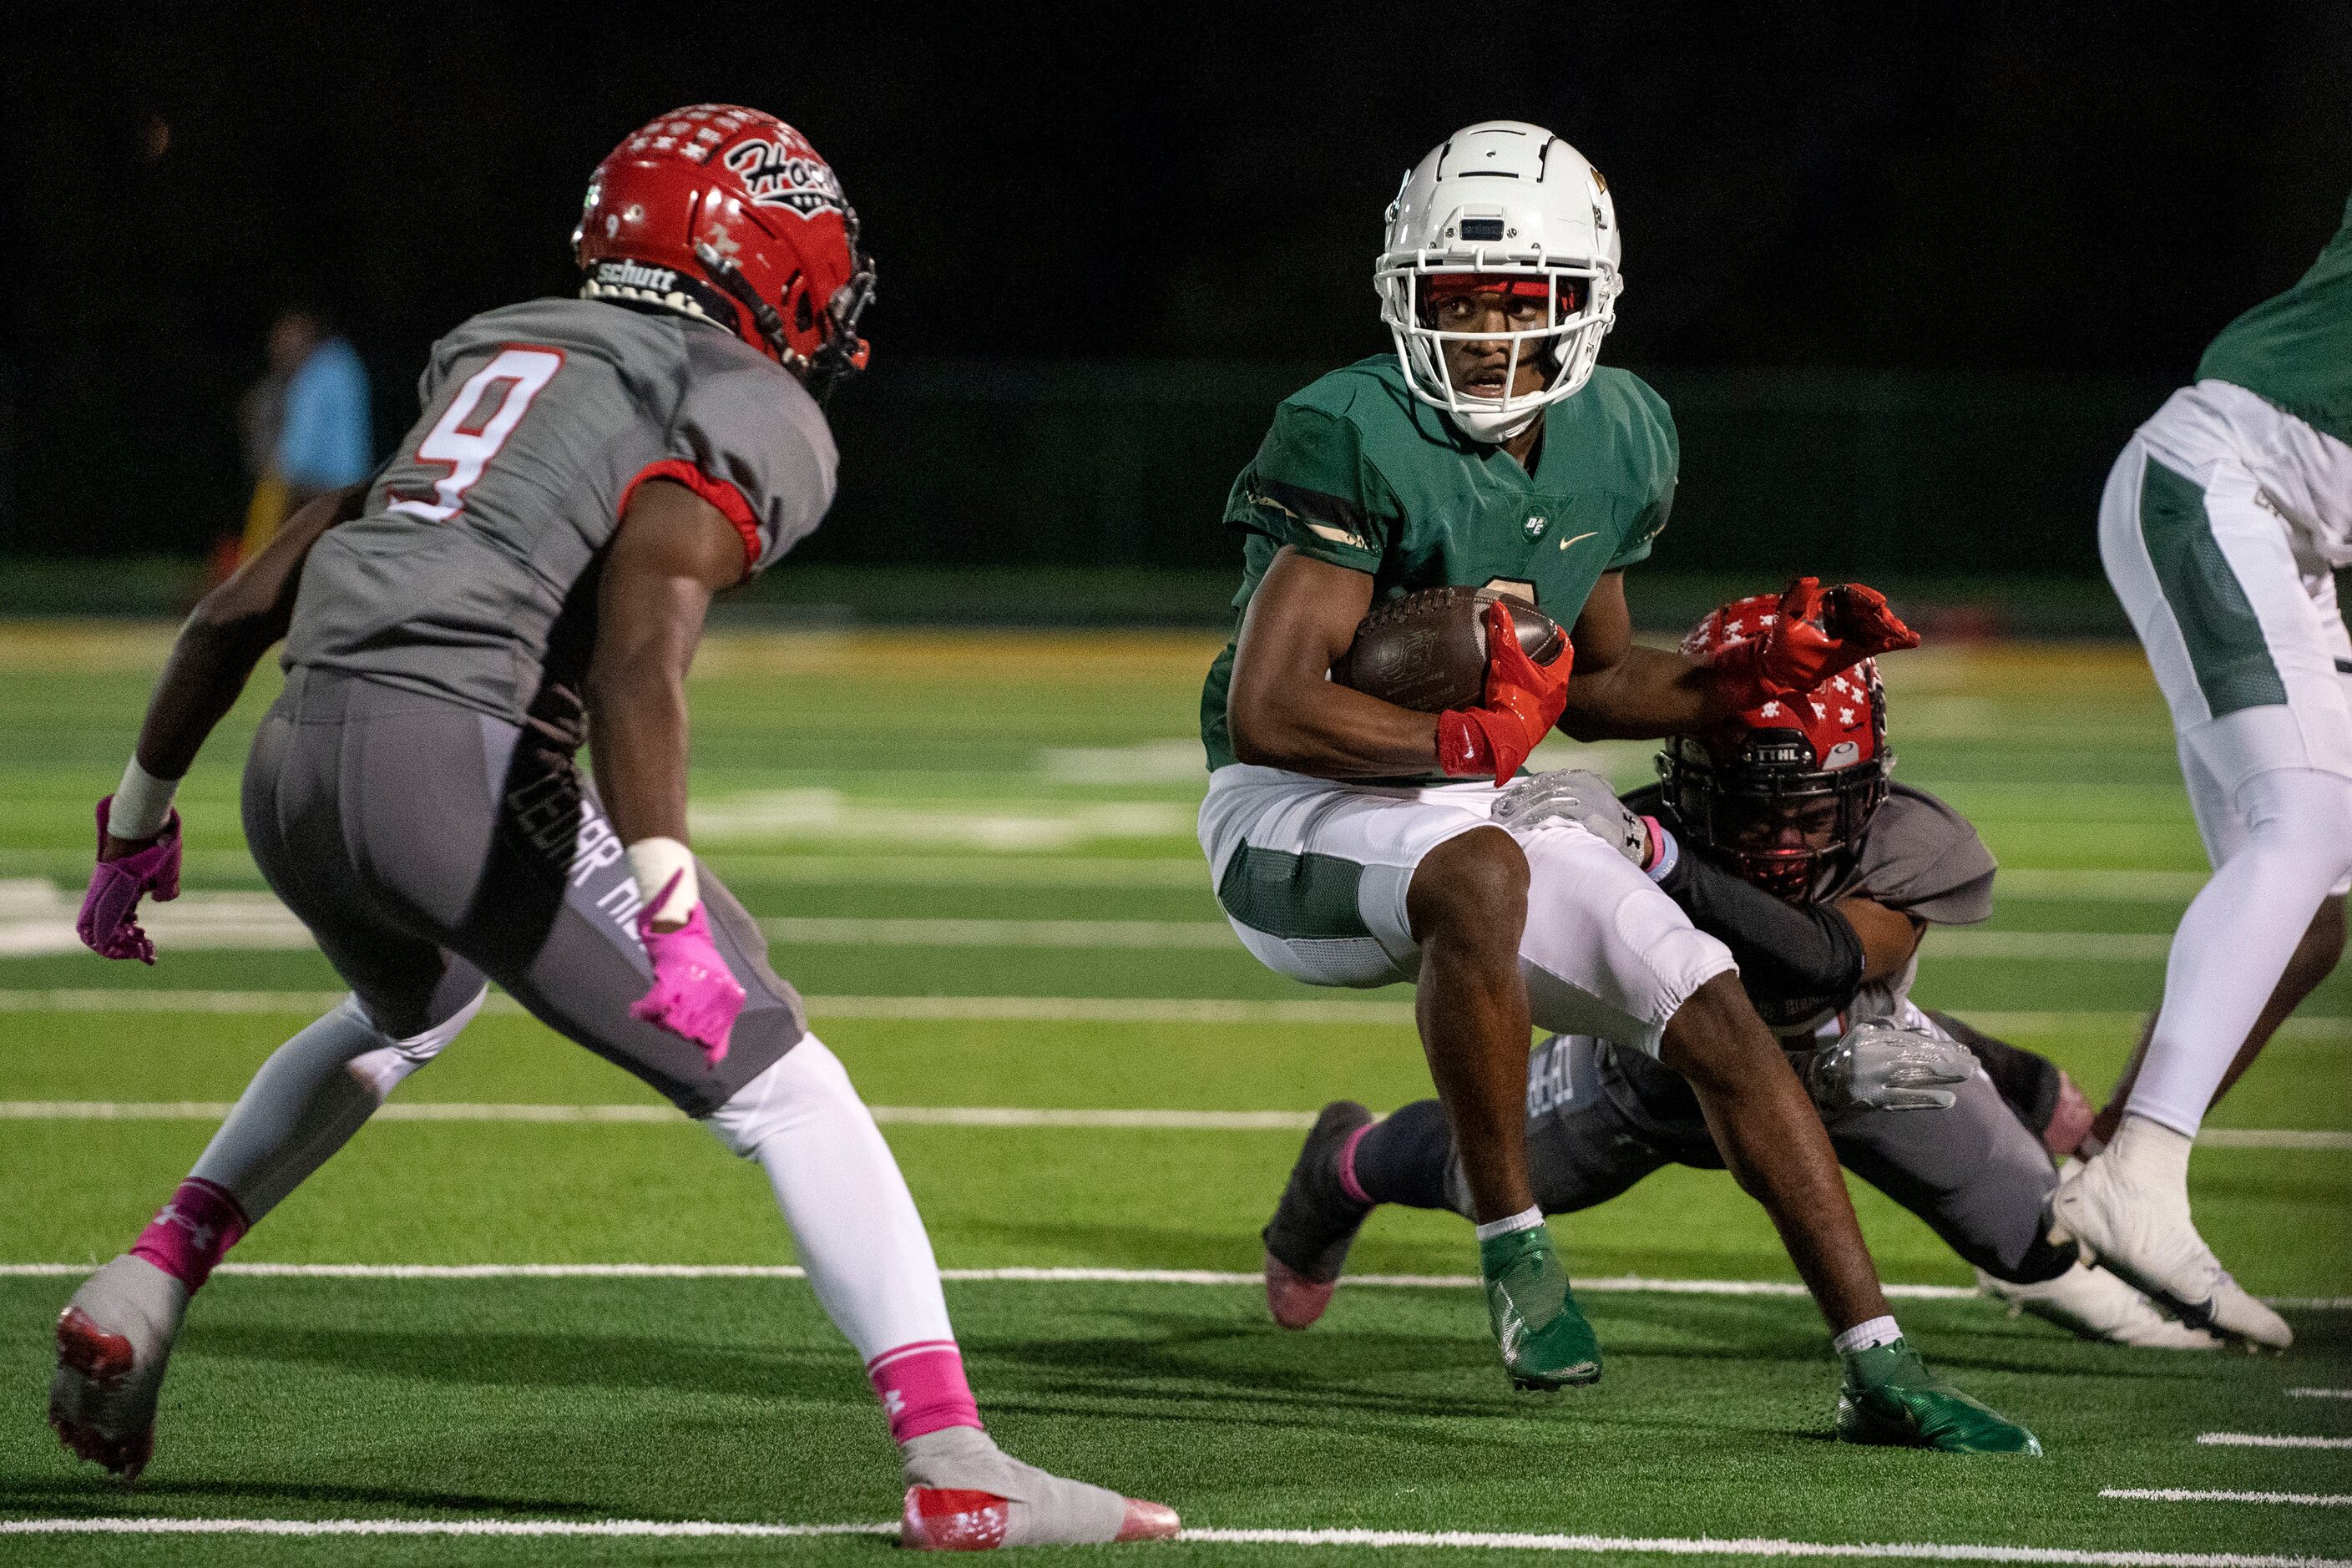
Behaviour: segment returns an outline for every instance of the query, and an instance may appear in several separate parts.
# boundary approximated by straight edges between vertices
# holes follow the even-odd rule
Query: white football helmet
[[[1501,443],[1528,428],[1546,405],[1576,394],[1590,377],[1622,289],[1620,240],[1612,198],[1604,180],[1575,149],[1538,125],[1493,120],[1457,132],[1410,170],[1387,214],[1386,244],[1376,263],[1374,282],[1402,367],[1416,397],[1444,410],[1466,435],[1484,443]],[[1528,331],[1447,331],[1430,324],[1429,279],[1471,273],[1544,285],[1549,295],[1549,324]],[[1448,340],[1507,341],[1511,353],[1500,398],[1458,392],[1444,368],[1444,345]],[[1535,355],[1547,373],[1543,386],[1530,394],[1510,392],[1522,354]]]

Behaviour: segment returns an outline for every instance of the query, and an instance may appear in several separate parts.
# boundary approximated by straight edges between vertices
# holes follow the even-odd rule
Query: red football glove
[[[1498,789],[1515,776],[1530,752],[1550,731],[1564,710],[1574,651],[1567,646],[1549,668],[1535,664],[1521,649],[1508,608],[1500,598],[1489,602],[1486,612],[1488,658],[1482,707],[1444,711],[1438,715],[1437,739],[1440,765],[1448,777],[1491,776]]]
[[[1883,595],[1863,584],[1840,584],[1822,591],[1817,577],[1794,579],[1781,597],[1773,625],[1763,633],[1721,650],[1711,662],[1727,684],[1736,706],[1743,709],[1763,700],[1811,690],[1832,676],[1876,654],[1918,647],[1920,637],[1890,610]]]

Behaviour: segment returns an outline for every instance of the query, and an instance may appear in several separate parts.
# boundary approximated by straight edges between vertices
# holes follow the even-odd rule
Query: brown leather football
[[[1486,605],[1497,597],[1506,598],[1522,650],[1536,665],[1549,666],[1569,645],[1568,634],[1557,622],[1519,598],[1492,590],[1449,586],[1412,592],[1376,608],[1360,623],[1350,647],[1330,671],[1332,680],[1406,709],[1432,712],[1475,706],[1483,699],[1486,658]]]

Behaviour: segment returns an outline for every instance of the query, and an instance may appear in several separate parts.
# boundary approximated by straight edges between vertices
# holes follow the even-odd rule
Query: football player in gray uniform
[[[863,1357],[903,1456],[905,1543],[951,1549],[1172,1536],[1173,1511],[1019,1464],[988,1437],[965,1376],[926,1233],[889,1150],[838,1061],[808,1029],[799,996],[770,969],[760,927],[687,847],[687,673],[712,596],[771,564],[817,525],[833,496],[836,456],[820,399],[867,357],[856,327],[874,279],[835,174],[795,129],[756,110],[710,104],[668,113],[626,138],[593,174],[573,247],[586,278],[579,299],[538,300],[475,316],[436,344],[421,383],[422,416],[371,483],[313,503],[190,618],[158,685],[121,788],[98,806],[100,853],[80,926],[100,954],[153,960],[135,903],[177,893],[176,784],[264,651],[285,637],[285,691],[257,731],[243,783],[246,839],[273,889],[310,929],[352,995],[273,1054],[154,1223],[78,1290],[59,1319],[50,1419],[70,1447],[128,1479],[149,1461],[160,1380],[190,1299],[225,1254],[464,1027],[494,980],[548,1026],[643,1079],[769,1175],[818,1301]],[[594,784],[573,762],[592,743]]]
[[[1928,925],[1971,924],[1990,915],[1995,861],[1968,821],[1941,800],[1890,780],[1885,698],[1873,660],[1808,692],[1760,703],[1708,736],[1675,736],[1659,760],[1664,782],[1620,801],[1602,780],[1580,769],[1524,777],[1505,791],[1495,816],[1517,826],[1564,817],[1614,843],[1738,958],[1743,985],[1811,1090],[1842,1163],[1915,1213],[1974,1266],[1987,1293],[2086,1336],[2147,1347],[2213,1349],[2221,1339],[2166,1316],[2130,1286],[2047,1240],[2058,1156],[2078,1144],[2091,1120],[2088,1103],[2057,1066],[1912,1002],[1919,943]],[[1380,1202],[1471,1213],[1454,1135],[1439,1100],[1413,1102],[1381,1121],[1356,1101],[1334,1101],[1318,1119],[1265,1236],[1267,1303],[1278,1323],[1302,1329],[1322,1315],[1360,1224]],[[1665,1163],[1723,1168],[1699,1104],[1683,1079],[1641,1053],[1589,1035],[1555,1035],[1538,1047],[1529,1072],[1526,1143],[1538,1201],[1548,1215],[1580,1210],[1615,1196]],[[1775,595],[1757,595],[1711,612],[1684,645],[1702,656],[1758,633],[1775,611]]]

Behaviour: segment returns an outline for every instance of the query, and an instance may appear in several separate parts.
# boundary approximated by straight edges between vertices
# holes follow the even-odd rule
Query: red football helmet
[[[870,350],[856,328],[875,290],[875,267],[858,245],[858,222],[832,169],[799,132],[767,113],[734,106],[706,103],[662,115],[624,139],[593,174],[573,239],[574,256],[587,275],[583,296],[653,304],[714,321],[792,370],[820,395],[866,364]]]
[[[1666,797],[1688,842],[1731,865],[1745,879],[1792,902],[1808,898],[1824,860],[1850,852],[1887,793],[1892,753],[1887,749],[1885,697],[1874,659],[1866,659],[1809,691],[1759,702],[1708,734],[1672,736],[1657,762]],[[1780,595],[1767,593],[1737,600],[1708,613],[1681,643],[1684,653],[1703,657],[1760,634],[1776,619]]]

